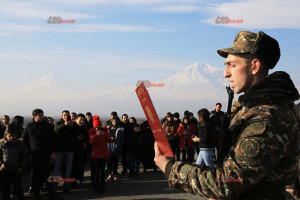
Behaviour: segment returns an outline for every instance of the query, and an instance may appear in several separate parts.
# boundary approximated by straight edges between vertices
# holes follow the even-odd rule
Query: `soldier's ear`
[[[251,63],[252,71],[252,75],[257,75],[261,70],[262,72],[261,66],[262,68],[261,63],[258,59],[253,59]]]

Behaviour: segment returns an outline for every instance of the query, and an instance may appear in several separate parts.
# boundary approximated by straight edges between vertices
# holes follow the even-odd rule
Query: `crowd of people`
[[[118,180],[118,165],[121,160],[122,174],[128,174],[128,178],[139,177],[141,163],[145,173],[148,168],[157,171],[157,167],[154,162],[154,138],[147,120],[139,124],[134,117],[129,118],[127,114],[123,114],[120,119],[117,112],[112,112],[109,120],[103,123],[98,115],[93,115],[89,111],[85,114],[66,111],[62,111],[61,118],[55,122],[53,118],[44,116],[43,110],[37,109],[32,111],[33,120],[24,126],[24,116],[15,116],[11,122],[9,116],[3,115],[0,130],[0,162],[1,190],[3,194],[3,199],[10,199],[10,185],[14,185],[13,195],[20,199],[24,199],[24,193],[21,183],[22,173],[27,166],[31,171],[31,179],[29,191],[35,199],[40,199],[40,193],[45,183],[50,199],[60,199],[55,193],[58,183],[63,182],[62,188],[65,193],[69,193],[71,188],[77,188],[83,182],[85,166],[89,166],[91,171],[91,183],[96,194],[102,194],[105,190],[105,182]],[[194,162],[195,152],[199,155],[196,164],[212,166],[215,158],[215,149],[217,142],[217,133],[220,128],[224,114],[220,109],[222,105],[218,103],[215,110],[211,113],[206,109],[198,110],[198,121],[191,112],[185,111],[181,122],[179,113],[173,113],[168,112],[161,122],[176,160]],[[214,115],[217,120],[210,122]]]

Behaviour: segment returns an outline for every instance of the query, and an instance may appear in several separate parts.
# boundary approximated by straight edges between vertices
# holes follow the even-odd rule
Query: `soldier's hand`
[[[162,154],[156,142],[154,144],[155,156],[154,161],[157,166],[165,173],[165,169],[167,164],[171,159],[169,159]]]

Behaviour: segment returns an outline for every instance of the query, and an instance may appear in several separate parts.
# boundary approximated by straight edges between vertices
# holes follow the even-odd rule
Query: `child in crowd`
[[[4,137],[0,144],[0,170],[2,174],[3,182],[3,199],[5,200],[10,199],[10,184],[14,184],[14,190],[16,194],[18,199],[21,200],[25,199],[21,183],[21,174],[24,168],[26,161],[27,157],[25,147],[22,141],[19,140],[17,134],[18,132],[13,125],[9,125],[5,132]]]

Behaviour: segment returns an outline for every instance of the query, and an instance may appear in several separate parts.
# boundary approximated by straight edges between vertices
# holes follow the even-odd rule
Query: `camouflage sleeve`
[[[212,197],[220,199],[230,199],[237,197],[257,183],[263,178],[268,170],[282,157],[285,146],[285,140],[280,134],[276,134],[275,131],[270,130],[270,126],[267,126],[267,122],[262,120],[250,123],[244,130],[239,137],[236,143],[232,146],[228,155],[222,165],[215,168],[199,167],[189,164],[181,162],[175,162],[172,166],[169,162],[166,168],[166,172],[169,172],[168,181],[170,186],[176,188],[181,189],[194,194],[198,194],[207,198]]]

